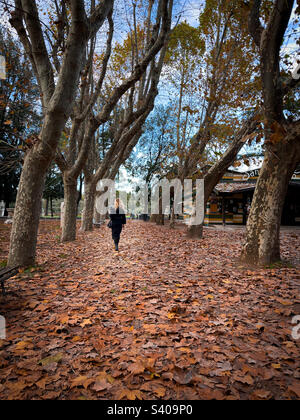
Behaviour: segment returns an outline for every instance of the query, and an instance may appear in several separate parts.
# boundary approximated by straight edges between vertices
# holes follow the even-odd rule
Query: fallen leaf
[[[134,401],[135,400],[143,400],[143,394],[141,391],[137,390],[133,390],[127,389],[125,388],[117,393],[116,398],[117,400],[121,400],[125,398],[125,399]]]
[[[187,372],[183,370],[178,369],[174,372],[173,379],[174,381],[182,385],[186,385],[191,383],[193,380],[194,375],[192,371],[189,371]]]
[[[57,353],[57,354],[50,356],[39,361],[38,364],[43,365],[41,366],[46,366],[53,363],[59,363],[63,358],[63,353]]]
[[[17,343],[15,347],[15,350],[18,351],[30,348],[34,347],[33,346],[33,345],[31,341],[21,341]]]
[[[279,364],[274,364],[270,365],[275,369],[278,369],[276,370],[281,369],[281,365]]]
[[[143,373],[145,371],[145,367],[141,362],[137,362],[128,367],[128,369],[131,373],[135,375]]]
[[[88,325],[92,325],[92,321],[91,323],[90,319],[87,319],[85,320],[79,325],[83,328]]]
[[[297,385],[293,385],[288,387],[288,391],[295,395],[299,398],[300,398],[300,384],[295,384]]]
[[[272,393],[270,391],[262,390],[256,390],[253,394],[252,392],[251,399],[267,400],[270,400],[272,397]]]
[[[86,390],[87,388],[93,381],[93,379],[89,378],[86,377],[88,376],[80,376],[72,380],[70,388],[78,387],[83,386]]]
[[[109,389],[113,386],[110,383],[103,379],[101,380],[96,381],[94,385],[93,385],[91,389],[97,392],[98,392]]]
[[[276,298],[276,300],[280,303],[285,306],[289,306],[293,305],[293,302],[289,300],[285,300],[280,298]]]

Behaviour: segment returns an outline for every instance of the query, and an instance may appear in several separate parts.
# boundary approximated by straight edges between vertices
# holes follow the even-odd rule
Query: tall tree
[[[33,265],[35,261],[37,237],[41,207],[41,203],[46,173],[55,155],[62,131],[71,114],[76,93],[80,74],[84,64],[84,55],[88,41],[95,36],[105,21],[113,6],[113,0],[104,0],[100,2],[93,12],[88,15],[86,4],[84,0],[57,1],[57,31],[53,35],[53,44],[47,36],[46,26],[42,24],[36,0],[14,0],[14,9],[11,13],[10,23],[15,29],[24,47],[36,78],[38,82],[43,110],[43,125],[39,135],[26,154],[19,186],[12,229],[8,262],[8,266],[23,265]]]
[[[204,38],[206,50],[201,68],[201,77],[198,86],[198,94],[200,98],[198,111],[199,115],[197,132],[191,138],[183,155],[183,159],[179,166],[179,172],[182,179],[192,176],[198,169],[204,153],[216,141],[226,146],[226,139],[231,139],[236,131],[234,127],[239,127],[241,122],[240,116],[244,107],[250,106],[254,107],[256,102],[255,93],[256,84],[255,73],[254,50],[251,41],[244,24],[244,20],[248,13],[242,6],[242,2],[230,2],[223,0],[210,0],[206,2],[204,11],[200,17],[200,34]],[[244,93],[251,90],[252,96]]]
[[[88,139],[84,134],[91,116],[92,110],[95,105],[99,95],[102,93],[102,88],[106,73],[108,62],[110,58],[114,27],[112,15],[113,11],[112,9],[108,15],[109,30],[107,38],[106,49],[103,54],[100,62],[101,68],[97,83],[95,83],[94,65],[95,59],[96,37],[91,39],[86,49],[85,60],[85,66],[80,78],[80,84],[78,97],[75,101],[72,116],[71,127],[66,138],[66,143],[62,143],[64,147],[60,147],[56,157],[57,162],[61,170],[64,182],[64,203],[65,207],[62,228],[62,242],[75,240],[76,236],[76,226],[78,203],[78,194],[77,190],[78,178],[82,171],[88,157],[88,152],[92,151],[93,139],[92,134]],[[96,5],[93,2],[93,11]],[[108,112],[107,120],[110,114]]]
[[[43,198],[46,200],[45,215],[46,216],[48,216],[49,206],[49,202],[50,204],[50,209],[52,218],[53,216],[53,200],[58,199],[62,199],[63,197],[63,181],[61,176],[55,165],[52,165],[46,177],[45,186],[43,194]]]
[[[156,9],[156,16],[152,17],[153,1],[149,1],[149,10],[142,54],[136,43],[138,39],[137,35],[138,29],[135,24],[131,45],[132,49],[132,63],[131,72],[120,79],[119,74],[111,81],[110,90],[102,91],[103,84],[107,82],[106,78],[109,60],[111,55],[112,37],[114,29],[112,14],[108,14],[109,32],[106,52],[103,54],[101,70],[96,84],[94,83],[93,70],[93,53],[87,61],[88,66],[83,74],[79,99],[76,103],[67,156],[63,157],[61,153],[57,155],[57,162],[64,174],[65,196],[65,215],[62,234],[62,241],[73,241],[76,236],[76,194],[77,178],[85,166],[92,142],[98,129],[108,121],[112,112],[120,100],[127,98],[128,104],[124,117],[116,133],[115,139],[104,160],[105,164],[105,172],[103,167],[90,177],[85,167],[85,200],[82,229],[87,230],[92,229],[92,218],[93,210],[92,205],[96,189],[96,185],[99,180],[118,157],[125,143],[128,146],[132,135],[137,135],[137,129],[142,126],[143,115],[149,107],[157,94],[153,79],[159,79],[160,74],[154,66],[156,57],[164,45],[170,30],[173,0],[159,0]],[[101,104],[100,110],[94,113],[96,102]],[[133,10],[135,23],[135,6]],[[91,84],[95,87],[90,90]],[[95,48],[92,44],[91,51]],[[144,92],[141,86],[145,86]]]
[[[114,179],[120,167],[128,158],[143,132],[143,126],[147,118],[153,109],[155,100],[158,94],[158,86],[166,52],[168,39],[171,27],[173,4],[172,0],[163,0],[158,3],[155,19],[153,23],[151,18],[154,1],[149,2],[147,19],[142,31],[138,34],[138,27],[133,32],[134,36],[129,37],[129,42],[131,54],[126,57],[125,64],[131,56],[129,67],[131,74],[116,90],[125,92],[123,110],[115,125],[113,142],[97,170],[86,179],[85,188],[85,201],[84,205],[82,230],[91,230],[93,225],[92,220],[94,209],[96,187],[99,181],[104,178]],[[106,119],[107,103],[93,120],[95,124],[89,125],[83,142],[87,140],[86,134],[91,137]],[[113,91],[111,98],[115,96]]]
[[[299,84],[299,79],[291,77],[286,78],[282,68],[281,50],[295,2],[294,0],[275,0],[272,4],[265,26],[262,22],[263,8],[264,4],[263,0],[252,0],[251,5],[251,11],[249,17],[249,30],[259,51],[261,79],[262,83],[264,134],[265,138],[265,150],[264,161],[257,184],[247,226],[246,240],[242,253],[242,260],[248,263],[257,264],[270,264],[280,259],[280,229],[283,206],[290,179],[300,161],[300,125],[299,112],[296,116],[287,111],[287,97]],[[300,12],[299,1],[295,12],[297,16]]]
[[[15,201],[21,172],[21,164],[23,157],[30,135],[38,131],[40,122],[38,111],[38,102],[39,96],[36,81],[33,75],[30,67],[24,58],[24,51],[21,44],[14,39],[6,28],[0,25],[0,48],[1,54],[5,57],[6,67],[6,78],[0,81],[0,201],[4,200],[7,207]]]
[[[260,138],[260,133],[256,133],[258,122],[256,118],[258,102],[259,83],[257,72],[256,52],[246,27],[245,20],[248,15],[248,9],[243,1],[230,2],[223,0],[207,0],[203,12],[200,16],[200,25],[198,29],[191,29],[187,24],[183,25],[172,35],[179,38],[177,42],[174,38],[175,45],[180,45],[180,50],[177,54],[175,49],[174,60],[170,49],[170,66],[173,59],[176,64],[172,72],[172,77],[178,77],[177,88],[175,97],[179,97],[177,107],[177,140],[175,148],[175,154],[178,159],[174,161],[173,174],[182,181],[187,178],[205,178],[205,202],[207,201],[214,187],[228,168],[235,160],[237,155],[249,139]],[[191,236],[202,236],[203,227],[192,225],[188,231]],[[213,166],[209,172],[205,170],[208,164]],[[185,36],[184,42],[181,42],[181,31]],[[185,47],[188,51],[185,55],[184,51]],[[205,53],[203,49],[205,44]]]
[[[176,121],[172,116],[171,110],[169,106],[157,105],[147,120],[144,127],[144,132],[140,140],[135,152],[132,157],[132,162],[129,162],[128,169],[132,176],[138,178],[146,183],[150,185],[155,177],[159,178],[165,174],[168,169],[168,165],[172,157],[171,152],[174,146],[173,143],[176,137],[177,132],[176,125]]]

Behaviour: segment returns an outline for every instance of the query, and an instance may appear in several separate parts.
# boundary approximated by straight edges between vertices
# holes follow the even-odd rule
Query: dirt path
[[[8,284],[9,295],[0,301],[0,314],[6,317],[7,339],[0,342],[0,399],[178,399],[271,399],[300,398],[299,340],[292,338],[292,317],[300,314],[299,288],[300,276],[299,265],[292,265],[255,270],[239,266],[237,259],[242,243],[243,231],[205,230],[205,240],[186,240],[183,230],[172,230],[141,222],[129,222],[121,241],[119,254],[114,252],[109,230],[105,227],[88,234],[79,233],[77,242],[68,244],[59,244],[59,225],[55,222],[41,222],[38,250],[38,267],[20,274]],[[300,248],[300,231],[282,233],[282,255],[296,264]],[[1,225],[0,260],[7,256],[9,230]]]

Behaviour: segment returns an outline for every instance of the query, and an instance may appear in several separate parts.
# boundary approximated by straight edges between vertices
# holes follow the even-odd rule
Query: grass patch
[[[27,267],[24,271],[26,273],[30,273],[34,272],[39,268],[36,266],[29,266],[31,267]]]
[[[272,269],[289,268],[295,268],[295,267],[291,262],[287,261],[278,261],[268,265],[264,266],[265,269]]]

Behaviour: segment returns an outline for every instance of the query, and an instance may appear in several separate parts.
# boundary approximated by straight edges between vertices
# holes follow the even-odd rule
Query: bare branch
[[[205,182],[205,201],[206,203],[214,188],[219,182],[230,165],[232,165],[236,158],[238,154],[245,144],[244,140],[245,136],[252,134],[255,132],[259,124],[257,118],[258,112],[255,115],[246,120],[243,124],[241,128],[235,136],[231,144],[226,151],[220,160],[219,160],[211,167],[207,173],[204,178]]]
[[[136,66],[132,76],[127,79],[123,84],[115,89],[112,94],[109,100],[103,108],[103,110],[96,116],[96,120],[99,126],[107,121],[111,112],[123,94],[125,93],[139,80],[146,70],[149,64],[161,49],[164,45],[167,37],[169,33],[171,24],[171,17],[169,11],[169,0],[161,0],[162,13],[161,18],[162,25],[161,26],[161,30],[159,35],[143,60]],[[173,4],[173,0],[170,0],[170,3]]]
[[[254,40],[255,44],[260,48],[262,34],[264,29],[263,28],[260,22],[260,13],[261,1],[263,0],[253,0],[253,5],[250,12],[248,25],[249,27],[249,31]]]
[[[35,1],[31,0],[15,0],[15,9],[11,16],[10,23],[17,31],[24,48],[30,59],[41,90],[44,108],[46,107],[53,94],[55,86],[54,83],[54,76],[43,34]],[[25,21],[29,37],[28,38],[23,22]]]
[[[267,27],[263,32],[261,39],[261,69],[263,85],[263,90],[265,109],[265,115],[268,121],[271,123],[275,120],[279,121],[284,119],[283,112],[283,94],[282,84],[280,76],[280,51],[285,33],[291,16],[294,0],[276,0],[269,19]]]
[[[114,6],[114,0],[102,0],[92,13],[88,21],[89,23],[89,37],[91,38],[95,36],[95,35],[103,24],[109,14],[112,13]]]

